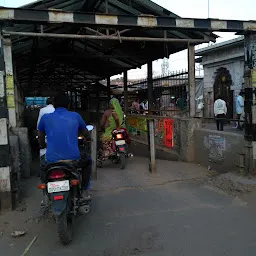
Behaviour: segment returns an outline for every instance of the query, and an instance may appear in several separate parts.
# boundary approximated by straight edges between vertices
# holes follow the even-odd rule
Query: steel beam
[[[60,10],[44,10],[32,9],[10,8],[0,8],[0,23],[20,23],[27,24],[31,23],[46,24],[52,23],[57,24],[61,23],[72,24],[94,25],[112,27],[117,27],[122,26],[131,27],[154,28],[178,30],[181,29],[201,31],[218,31],[231,32],[256,31],[256,21],[229,20],[211,19],[196,19],[190,18],[168,17],[159,17],[148,15],[133,16],[121,15],[101,14],[97,14],[77,12],[67,12]]]
[[[3,30],[3,35],[8,36],[20,36],[33,37],[54,38],[75,39],[79,39],[100,40],[108,40],[121,41],[119,42],[126,41],[143,41],[154,42],[158,42],[175,43],[173,42],[182,43],[205,43],[209,42],[209,40],[199,39],[190,39],[168,38],[164,38],[142,37],[132,37],[116,36],[104,35],[100,36],[94,35],[87,35],[69,34],[65,34],[45,33],[23,32],[19,32],[9,31]]]

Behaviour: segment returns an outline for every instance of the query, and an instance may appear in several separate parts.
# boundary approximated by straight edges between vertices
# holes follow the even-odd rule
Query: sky
[[[209,17],[211,18],[243,20],[256,20],[256,0],[177,0],[154,0],[152,1],[160,5],[174,13],[184,18],[208,18],[208,1],[209,3]],[[171,55],[169,59],[169,70],[173,71],[185,69],[187,68],[187,52],[183,51],[178,53]],[[28,3],[35,2],[28,0],[0,0],[0,5],[8,7],[16,7],[24,5]],[[139,69],[129,71],[128,76],[131,79],[142,78],[146,77],[147,71],[146,65]],[[236,37],[233,33],[215,33],[222,38],[217,39],[217,43],[224,41],[229,40]],[[162,60],[158,60],[153,63],[153,71],[154,75],[161,75],[161,68]],[[204,44],[196,47],[196,49],[208,46]]]

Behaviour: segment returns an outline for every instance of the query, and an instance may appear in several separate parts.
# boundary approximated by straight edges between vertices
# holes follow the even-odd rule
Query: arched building
[[[240,91],[243,87],[244,79],[243,80],[244,72],[244,61],[245,57],[244,52],[244,36],[200,49],[195,52],[195,56],[200,56],[196,60],[196,62],[202,64],[204,69],[203,90],[204,102],[204,106],[203,117],[213,117],[213,105],[215,98],[220,93],[227,103],[228,109],[228,118],[233,118],[236,111],[235,100]]]

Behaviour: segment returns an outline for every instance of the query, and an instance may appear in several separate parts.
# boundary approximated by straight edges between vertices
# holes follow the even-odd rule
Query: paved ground
[[[38,179],[34,178],[26,181],[27,193],[23,196],[26,196],[26,204],[17,211],[0,216],[0,229],[3,233],[0,240],[1,255],[20,256],[35,235],[39,235],[37,240],[31,248],[29,255],[44,256],[67,255],[102,256],[129,256],[133,255],[150,256],[233,256],[254,256],[256,251],[256,240],[255,233],[256,229],[255,212],[253,205],[244,201],[252,202],[247,197],[243,200],[236,196],[231,196],[207,184],[208,179],[213,179],[214,172],[209,173],[206,169],[197,165],[176,162],[158,161],[158,175],[153,177],[147,173],[147,161],[142,158],[133,158],[125,171],[121,171],[114,166],[105,167],[99,171],[99,180],[93,183],[93,193],[94,201],[93,210],[90,215],[81,217],[76,221],[75,233],[72,244],[67,247],[61,246],[56,235],[54,222],[48,219],[39,221],[37,217],[38,206],[40,195],[34,187]],[[10,232],[16,229],[25,229],[28,233],[23,237],[14,239],[10,237]]]

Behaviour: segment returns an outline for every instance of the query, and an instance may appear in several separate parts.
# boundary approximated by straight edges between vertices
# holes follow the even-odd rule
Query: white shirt
[[[55,110],[54,106],[51,104],[50,104],[45,107],[41,109],[40,110],[38,119],[37,124],[37,128],[41,119],[44,114],[49,114],[54,112]]]
[[[216,116],[220,114],[226,114],[227,112],[226,102],[224,100],[218,99],[214,102],[214,115]]]
[[[45,107],[41,109],[40,110],[38,119],[37,124],[37,129],[39,124],[39,123],[41,119],[44,114],[49,114],[54,112],[55,110],[54,106],[51,104],[50,104]],[[40,149],[40,157],[46,154],[46,149]]]

